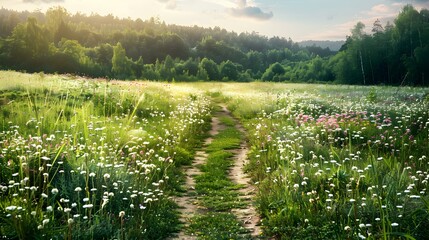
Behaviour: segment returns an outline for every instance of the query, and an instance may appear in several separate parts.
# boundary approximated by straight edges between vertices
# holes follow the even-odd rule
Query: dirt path
[[[246,228],[250,231],[252,237],[257,238],[261,235],[262,231],[260,227],[260,218],[253,203],[255,196],[256,192],[256,188],[252,186],[250,177],[244,172],[244,167],[247,163],[248,146],[246,141],[247,140],[243,139],[240,145],[239,149],[230,150],[234,153],[234,164],[231,169],[229,175],[232,181],[236,183],[245,186],[239,190],[242,201],[247,203],[247,208],[243,208],[235,209],[232,211]],[[236,127],[245,137],[246,132],[243,126],[239,122],[238,120],[234,120],[236,121],[235,129]],[[225,107],[227,106],[222,106],[222,109],[227,115],[232,116],[230,111]]]
[[[211,129],[209,132],[209,136],[204,142],[203,148],[196,152],[193,163],[185,169],[186,179],[185,183],[187,192],[180,196],[175,198],[176,203],[180,206],[179,210],[181,214],[180,221],[185,224],[181,231],[170,239],[179,239],[184,240],[193,239],[197,239],[196,236],[187,235],[185,231],[192,217],[197,214],[203,212],[202,207],[198,205],[198,200],[195,191],[195,183],[194,176],[201,174],[201,170],[197,167],[204,164],[207,158],[207,154],[205,151],[205,147],[211,143],[213,139],[213,137],[226,127],[221,124],[218,118],[226,115],[232,117],[231,112],[223,105],[221,105],[222,109],[221,111],[217,112],[211,121]],[[241,201],[246,202],[248,208],[236,209],[231,210],[237,217],[239,219],[243,226],[247,228],[252,236],[257,239],[261,232],[259,225],[260,220],[255,208],[252,203],[255,195],[255,189],[250,183],[250,179],[244,172],[243,168],[247,160],[248,147],[246,141],[242,140],[239,149],[230,150],[234,155],[234,165],[231,167],[229,175],[231,180],[236,183],[245,186],[239,190]],[[235,120],[236,124],[235,127],[245,135],[245,130],[239,122]]]
[[[185,184],[187,192],[180,196],[175,198],[175,202],[180,206],[179,210],[181,215],[180,220],[184,225],[181,232],[171,238],[171,239],[190,240],[197,239],[196,236],[190,236],[184,231],[187,227],[189,223],[191,218],[196,214],[202,210],[198,204],[198,200],[195,191],[195,183],[194,176],[201,174],[201,172],[197,166],[204,165],[208,155],[205,151],[205,146],[209,145],[212,141],[214,136],[218,134],[218,132],[222,130],[223,126],[219,123],[219,119],[216,117],[212,117],[211,122],[211,128],[209,132],[209,137],[204,140],[203,148],[195,153],[195,158],[191,165],[185,168],[185,173],[186,177]]]

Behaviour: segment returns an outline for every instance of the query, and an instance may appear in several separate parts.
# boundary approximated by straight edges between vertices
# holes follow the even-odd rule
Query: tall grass
[[[22,78],[29,78],[31,83],[42,81],[38,75],[26,75],[2,71],[1,76],[9,82],[14,82],[17,77],[17,85],[3,86],[0,94],[2,114],[2,122],[0,128],[0,236],[7,239],[33,239],[37,238],[68,239],[157,239],[166,237],[176,230],[179,223],[175,205],[168,197],[180,187],[180,166],[184,158],[188,158],[197,143],[210,114],[209,101],[197,92],[191,97],[185,92],[168,90],[161,84],[148,86],[143,84],[132,86],[112,82],[78,79],[57,80],[62,76],[43,76],[43,83],[39,86],[19,84]]]
[[[238,95],[231,95],[229,104],[236,107],[234,113],[246,123],[252,147],[248,169],[259,189],[258,206],[263,219],[266,234],[282,239],[353,239],[357,238],[386,239],[423,239],[428,236],[429,216],[427,205],[428,170],[429,136],[428,103],[425,97],[426,89],[378,87],[374,88],[338,86],[316,86],[311,90],[298,90],[286,89],[289,85],[285,85],[282,93],[275,92],[266,98],[260,97],[251,101]],[[255,118],[254,105],[262,107]]]

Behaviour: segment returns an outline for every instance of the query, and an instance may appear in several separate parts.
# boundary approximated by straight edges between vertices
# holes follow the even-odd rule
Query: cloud
[[[60,2],[64,2],[64,0],[23,0],[24,3],[51,3]]]
[[[177,4],[176,0],[158,0],[158,2],[164,3],[166,8],[169,9],[175,9],[177,8]]]
[[[429,3],[429,0],[411,0],[411,2],[424,3]],[[410,0],[392,0],[395,2],[401,2],[410,3]]]
[[[237,7],[233,8],[229,8],[229,13],[234,16],[237,17],[243,17],[252,18],[258,20],[267,20],[272,18],[273,16],[273,12],[264,12],[261,8],[254,6],[250,6],[246,0],[238,0],[237,5]]]

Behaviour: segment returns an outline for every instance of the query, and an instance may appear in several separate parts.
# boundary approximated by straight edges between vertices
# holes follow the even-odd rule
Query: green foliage
[[[121,79],[129,78],[130,77],[131,67],[132,62],[131,61],[126,55],[125,50],[122,46],[121,43],[118,42],[116,46],[113,48],[112,67],[112,71],[115,77]]]
[[[205,71],[206,72],[208,76],[208,80],[220,80],[220,75],[218,65],[212,60],[205,58],[201,60],[200,65],[200,69]]]
[[[245,82],[256,80],[283,82],[331,82],[360,85],[428,85],[429,69],[427,65],[429,53],[428,9],[417,10],[411,5],[406,5],[395,19],[393,25],[389,23],[384,26],[377,19],[372,26],[372,34],[368,34],[363,23],[358,22],[338,53],[315,46],[300,47],[290,40],[277,37],[268,38],[254,33],[242,33],[238,35],[219,28],[208,29],[196,27],[168,26],[160,20],[122,19],[94,14],[87,16],[79,13],[72,15],[61,7],[50,8],[45,14],[41,13],[16,12],[2,9],[0,21],[0,68],[32,72],[67,73],[86,76],[125,79],[139,78],[166,81],[240,81]]]

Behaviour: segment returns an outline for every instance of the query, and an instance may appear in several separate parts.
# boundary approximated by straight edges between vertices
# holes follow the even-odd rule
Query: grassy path
[[[245,163],[247,154],[247,145],[244,137],[245,133],[243,127],[232,117],[230,112],[222,105],[216,111],[212,120],[211,129],[202,149],[197,151],[193,164],[186,169],[186,192],[175,200],[180,207],[181,220],[184,224],[182,231],[176,235],[173,239],[257,239],[261,231],[258,225],[259,219],[252,202],[255,190],[248,184],[249,180],[242,170]]]

